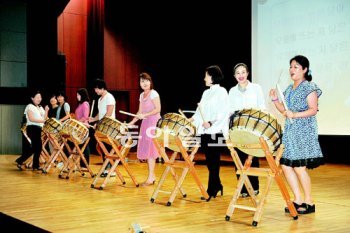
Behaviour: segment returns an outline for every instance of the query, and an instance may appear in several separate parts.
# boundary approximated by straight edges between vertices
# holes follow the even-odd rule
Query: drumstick
[[[283,104],[287,112],[288,111],[289,111],[288,107],[285,101],[285,99],[283,93],[280,88],[278,83],[277,85],[276,83],[276,88],[278,93],[281,98]],[[287,118],[290,120],[290,123],[293,123],[293,120],[291,118]]]
[[[183,113],[193,113],[194,115],[195,111],[191,110],[182,110]]]
[[[131,116],[136,117],[138,116],[135,114],[134,114],[120,110],[119,111],[120,113]]]
[[[280,81],[283,73],[284,73],[284,69],[281,69],[281,70],[278,81],[277,80],[277,85]]]
[[[187,118],[183,111],[179,108],[178,110],[181,115],[186,118]]]
[[[201,103],[198,103],[198,107],[201,117],[203,121],[204,123],[205,121],[201,107]]]
[[[92,103],[92,105],[90,113],[90,117],[92,117],[93,110],[95,102],[95,100],[93,100]]]

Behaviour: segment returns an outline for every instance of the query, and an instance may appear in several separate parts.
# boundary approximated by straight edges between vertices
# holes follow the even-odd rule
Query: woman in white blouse
[[[197,133],[201,138],[201,148],[205,154],[207,166],[209,171],[209,175],[207,192],[209,196],[208,202],[213,197],[215,198],[220,190],[223,196],[223,187],[221,183],[219,172],[220,172],[220,151],[218,146],[224,146],[222,134],[226,135],[228,130],[229,102],[228,94],[225,88],[220,86],[221,81],[223,81],[224,77],[219,66],[214,65],[206,68],[204,81],[208,89],[204,91],[196,112],[190,120],[192,120],[197,129]]]
[[[47,115],[47,111],[45,112],[44,108],[40,104],[42,100],[41,92],[35,91],[31,96],[32,103],[28,104],[25,109],[24,113],[26,117],[27,125],[27,134],[32,144],[24,146],[22,155],[16,160],[17,166],[20,170],[24,169],[23,163],[34,153],[33,158],[33,164],[32,166],[33,170],[41,170],[39,162],[39,159],[42,149],[41,131],[46,119]]]
[[[230,89],[229,93],[230,105],[230,113],[233,114],[245,108],[251,108],[263,110],[265,109],[265,101],[262,90],[260,84],[252,83],[247,79],[249,74],[249,70],[246,64],[242,63],[239,63],[234,66],[233,70],[235,79],[237,80],[238,84]],[[253,187],[256,196],[259,192],[259,181],[257,176],[249,176],[250,181]],[[239,156],[243,165],[248,155],[239,150],[237,150]],[[259,167],[259,161],[258,157],[253,157],[252,167]],[[242,187],[241,194],[242,197],[248,197],[249,195],[245,186]],[[236,176],[239,178],[239,175]]]

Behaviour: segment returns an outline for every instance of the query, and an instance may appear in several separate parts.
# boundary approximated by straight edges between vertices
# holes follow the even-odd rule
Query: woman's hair
[[[42,95],[40,90],[39,90],[31,90],[29,91],[30,95],[30,103],[33,103],[33,99],[34,99],[36,95],[40,94],[42,98]],[[39,106],[41,106],[40,103]]]
[[[309,60],[304,56],[302,55],[298,55],[290,59],[290,63],[291,65],[292,61],[295,61],[302,66],[303,69],[307,68],[307,72],[305,74],[305,78],[307,81],[311,81],[312,80],[312,76],[311,71],[309,67],[310,65]]]
[[[141,81],[141,79],[148,80],[150,81],[150,88],[152,91],[153,87],[153,83],[152,78],[148,73],[144,72],[142,72],[139,76]]]
[[[80,101],[78,101],[79,104],[85,102],[85,101],[90,102],[90,100],[87,89],[83,88],[80,88],[77,92],[81,97]]]
[[[93,88],[103,89],[107,90],[107,86],[104,80],[100,79],[96,79],[94,82],[94,84]]]
[[[67,101],[67,97],[64,91],[58,91],[56,95],[56,98],[60,96],[63,96],[64,98],[65,103]]]
[[[207,67],[205,70],[205,72],[209,73],[207,74],[212,77],[212,83],[215,84],[219,84],[223,81],[224,77],[222,72],[219,66],[215,65],[214,65]]]
[[[56,94],[51,94],[49,97],[49,102],[48,100],[49,104],[48,105],[50,109],[52,109],[51,100],[53,98],[55,98],[57,102],[57,99]]]
[[[42,95],[41,94],[41,91],[39,90],[30,90],[30,97],[33,98],[38,94]]]
[[[235,65],[233,69],[233,74],[235,74],[236,69],[241,66],[245,68],[248,73],[249,73],[249,71],[248,66],[244,63],[239,63]]]

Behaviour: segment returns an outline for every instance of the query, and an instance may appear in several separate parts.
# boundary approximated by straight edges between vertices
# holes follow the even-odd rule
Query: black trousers
[[[95,131],[91,126],[89,129],[89,135],[90,139],[88,144],[87,144],[85,149],[83,153],[86,160],[89,165],[89,160],[91,151],[90,149],[90,145],[92,141],[92,139],[94,136]],[[83,161],[80,161],[80,165],[81,167],[85,167],[85,163],[84,165]]]
[[[28,125],[27,128],[27,134],[31,141],[31,145],[24,136],[22,140],[25,140],[23,144],[22,151],[22,155],[18,158],[16,160],[17,163],[20,164],[24,163],[34,152],[33,159],[33,169],[35,168],[39,168],[39,160],[42,149],[41,131],[41,127],[33,125]]]
[[[254,190],[259,190],[259,180],[257,176],[248,176]],[[248,156],[247,154],[239,150],[240,149],[235,148],[242,163],[244,165],[245,162]],[[259,167],[259,158],[254,156],[253,157],[251,167]],[[241,191],[241,193],[248,193],[246,188],[244,184],[243,187]],[[237,179],[239,179],[240,175],[237,175]]]
[[[208,186],[207,191],[208,195],[212,196],[216,195],[218,191],[222,189],[222,186],[220,178],[220,149],[218,146],[218,139],[221,134],[205,134],[201,135],[201,147],[204,153],[206,158],[206,162],[209,173]]]

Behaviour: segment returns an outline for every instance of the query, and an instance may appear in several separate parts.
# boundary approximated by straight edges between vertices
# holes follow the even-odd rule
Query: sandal
[[[298,213],[298,208],[302,207],[303,204],[298,204],[294,202],[293,203],[293,204],[295,208],[297,211]],[[287,207],[285,207],[285,213],[290,213],[289,208]]]
[[[297,209],[298,214],[305,214],[314,213],[315,211],[315,204],[311,205],[310,205],[306,203],[302,203],[299,207],[302,209]]]

